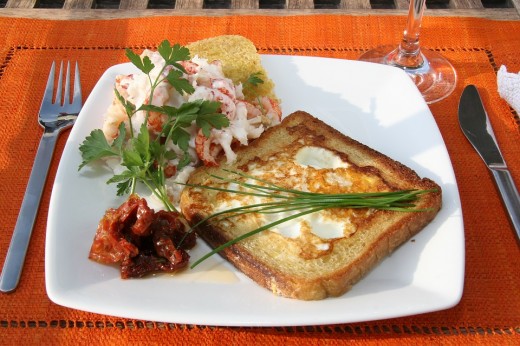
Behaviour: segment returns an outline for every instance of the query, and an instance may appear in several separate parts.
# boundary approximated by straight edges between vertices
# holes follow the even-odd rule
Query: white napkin
[[[507,72],[506,66],[502,65],[497,73],[497,79],[498,91],[501,97],[508,102],[511,107],[520,115],[520,71],[518,74],[512,73]]]

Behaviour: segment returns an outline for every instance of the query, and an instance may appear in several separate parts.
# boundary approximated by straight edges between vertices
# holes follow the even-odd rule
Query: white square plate
[[[92,129],[101,127],[104,112],[111,101],[115,75],[130,73],[135,70],[130,63],[113,66],[104,73],[86,102],[70,135],[59,166],[51,198],[47,229],[45,266],[47,291],[51,300],[63,306],[96,313],[135,319],[177,323],[236,326],[278,326],[347,323],[405,316],[450,308],[459,302],[462,294],[464,274],[464,238],[462,214],[456,181],[445,145],[431,113],[414,85],[404,72],[396,68],[355,61],[323,58],[284,56],[262,56],[263,64],[276,84],[276,93],[281,99],[284,116],[296,110],[307,111],[344,133],[409,166],[421,176],[435,180],[443,189],[443,208],[433,222],[374,269],[350,291],[341,297],[307,302],[278,297],[253,282],[218,256],[214,256],[193,270],[174,275],[157,275],[142,279],[122,280],[117,267],[102,265],[88,259],[88,253],[99,221],[107,208],[119,206],[123,199],[116,197],[115,186],[105,184],[110,175],[100,167],[90,167],[78,172],[80,161],[79,145]],[[190,254],[194,260],[210,250],[204,242],[200,241]]]

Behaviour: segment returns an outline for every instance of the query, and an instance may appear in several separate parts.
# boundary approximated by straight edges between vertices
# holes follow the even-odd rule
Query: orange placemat
[[[60,138],[43,198],[20,285],[16,293],[0,296],[0,325],[1,343],[16,344],[39,343],[58,344],[95,343],[204,343],[227,344],[256,343],[267,344],[280,343],[301,344],[321,342],[331,344],[349,340],[355,343],[404,344],[430,343],[513,344],[520,341],[520,251],[489,173],[460,131],[456,114],[459,95],[466,84],[476,84],[480,89],[497,137],[515,180],[520,182],[520,122],[518,116],[496,93],[496,69],[505,63],[510,71],[520,71],[520,22],[437,17],[424,19],[422,34],[422,46],[437,50],[451,60],[458,72],[460,80],[454,95],[430,107],[444,138],[454,166],[462,201],[466,240],[466,269],[464,294],[460,303],[449,310],[389,320],[340,325],[273,328],[232,328],[170,324],[153,321],[139,321],[93,314],[57,306],[46,297],[44,278],[44,248],[46,219],[52,183],[67,135]],[[364,51],[377,45],[398,43],[405,23],[405,17],[385,16],[312,15],[281,17],[251,16],[207,17],[164,17],[98,21],[53,21],[0,18],[0,120],[0,216],[3,228],[0,237],[0,262],[5,257],[41,133],[35,121],[47,74],[47,68],[54,59],[77,60],[82,67],[83,95],[88,94],[107,67],[125,61],[124,48],[153,48],[165,38],[182,44],[218,34],[240,34],[252,39],[260,53],[307,55],[355,59]]]

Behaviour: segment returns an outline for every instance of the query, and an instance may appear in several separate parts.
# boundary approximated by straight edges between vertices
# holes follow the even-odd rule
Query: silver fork
[[[50,164],[58,137],[62,130],[69,128],[73,125],[82,106],[81,88],[78,64],[75,65],[74,87],[72,103],[70,99],[70,62],[67,62],[67,67],[65,81],[65,86],[63,86],[63,62],[61,62],[55,99],[53,100],[55,73],[55,64],[53,61],[39,113],[39,124],[45,129],[39,145],[17,221],[13,233],[11,241],[0,278],[0,291],[6,293],[15,290],[19,281],[31,235]]]

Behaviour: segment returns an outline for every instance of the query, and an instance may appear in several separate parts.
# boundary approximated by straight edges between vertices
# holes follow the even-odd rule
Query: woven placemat
[[[129,320],[68,309],[51,303],[45,292],[44,267],[45,226],[52,183],[67,135],[60,137],[35,227],[20,285],[16,293],[0,296],[0,331],[3,343],[20,344],[42,342],[50,344],[71,344],[92,342],[117,343],[226,343],[277,343],[302,344],[319,342],[333,344],[345,339],[361,343],[371,341],[381,344],[411,343],[516,343],[520,334],[520,251],[489,173],[460,131],[456,116],[459,97],[465,84],[474,84],[479,87],[504,155],[517,182],[520,178],[520,122],[517,114],[496,93],[496,70],[504,63],[510,71],[520,71],[520,22],[493,21],[481,19],[425,17],[421,34],[423,46],[438,51],[451,60],[459,75],[459,84],[451,97],[430,107],[445,141],[455,170],[462,202],[466,241],[466,269],[464,293],[460,304],[448,310],[396,319],[342,325],[272,328],[232,328],[178,325],[158,322]],[[35,120],[48,72],[47,68],[54,59],[75,60],[82,66],[82,85],[86,96],[105,70],[112,65],[126,61],[123,48],[153,48],[165,38],[181,44],[220,34],[240,34],[252,39],[260,53],[316,56],[355,59],[365,50],[381,44],[393,44],[399,41],[406,21],[404,17],[384,16],[309,15],[282,17],[247,16],[211,17],[170,17],[127,19],[106,21],[53,21],[0,18],[0,115],[3,125],[0,130],[0,212],[2,231],[0,238],[0,262],[5,257],[41,133]]]

